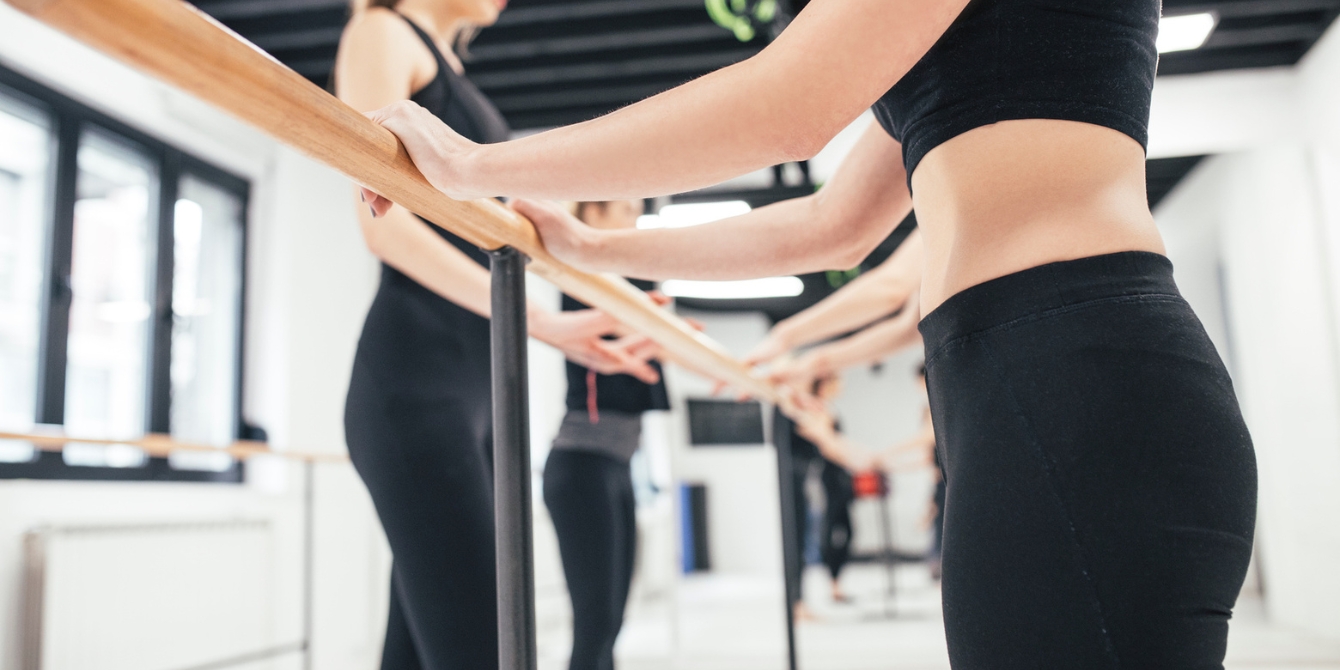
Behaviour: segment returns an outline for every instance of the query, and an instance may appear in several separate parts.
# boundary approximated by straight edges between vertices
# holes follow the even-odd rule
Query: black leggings
[[[931,408],[947,480],[943,556],[944,617],[951,661],[955,668],[1221,669],[1229,618],[1252,552],[1257,475],[1252,446],[1224,366],[1194,313],[1176,290],[1169,260],[1156,254],[1128,252],[1046,265],[987,282],[955,295],[923,320]]]
[[[825,493],[826,502],[823,523],[820,535],[820,555],[833,580],[837,580],[843,568],[849,559],[852,534],[850,506],[854,498],[852,477],[845,469],[824,459],[820,477]]]
[[[852,536],[850,505],[854,498],[851,475],[844,469],[820,457],[821,469],[820,480],[824,488],[826,500],[824,514],[818,535],[820,556],[835,581],[849,559]],[[794,494],[792,511],[796,532],[794,551],[798,559],[787,577],[791,586],[791,592],[796,600],[802,600],[803,575],[807,564],[806,550],[812,524],[806,491],[809,470],[815,459],[797,459],[793,463],[793,488]]]
[[[461,334],[462,328],[433,329],[429,320],[408,323],[394,316],[422,314],[398,302],[403,296],[382,293],[371,311],[355,362],[345,412],[345,431],[351,459],[370,494],[394,556],[389,614],[381,666],[383,670],[488,670],[497,667],[496,578],[492,487],[491,410],[487,323],[481,319],[472,332]]]
[[[572,604],[574,637],[569,670],[613,670],[613,649],[622,624],[632,578],[636,546],[635,503],[628,464],[599,454],[563,449],[550,451],[544,472],[543,495],[557,534],[563,567]]]

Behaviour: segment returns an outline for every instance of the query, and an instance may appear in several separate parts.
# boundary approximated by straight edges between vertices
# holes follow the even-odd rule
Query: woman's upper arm
[[[834,247],[841,267],[855,267],[912,211],[912,199],[906,183],[906,174],[903,164],[901,146],[876,123],[872,122],[830,180],[813,196],[819,219],[815,232],[822,237],[825,245]]]
[[[800,159],[821,149],[828,141],[896,84],[927,52],[963,10],[969,0],[812,0],[787,28],[757,58],[761,72],[778,93],[784,93],[784,99],[770,100],[790,119],[789,130],[807,131],[800,148]]]
[[[410,97],[418,60],[412,46],[419,42],[406,23],[388,10],[372,9],[355,14],[342,35],[334,72],[336,94],[342,101],[361,112],[371,111]]]

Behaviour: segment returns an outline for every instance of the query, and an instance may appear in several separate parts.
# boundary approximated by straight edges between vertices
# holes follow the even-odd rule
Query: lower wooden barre
[[[168,457],[172,452],[190,451],[227,454],[239,460],[244,460],[258,456],[271,456],[306,462],[348,463],[347,454],[328,454],[309,452],[274,451],[265,443],[253,441],[238,441],[226,446],[217,446],[177,441],[164,434],[152,434],[132,439],[113,439],[72,436],[57,428],[40,428],[30,432],[16,432],[0,431],[0,440],[6,440],[27,442],[44,451],[60,451],[69,443],[131,446],[142,450],[151,457]]]

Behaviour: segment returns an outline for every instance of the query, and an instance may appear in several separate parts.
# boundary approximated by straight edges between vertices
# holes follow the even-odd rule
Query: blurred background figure
[[[797,531],[794,552],[800,559],[788,577],[797,600],[793,603],[794,617],[797,622],[814,621],[817,617],[803,599],[803,580],[811,538],[817,539],[818,553],[829,574],[831,594],[834,601],[846,603],[849,599],[841,588],[840,575],[849,557],[852,534],[850,507],[854,497],[850,467],[855,467],[858,456],[828,444],[826,452],[808,438],[796,422],[787,422],[793,431],[790,439],[793,489],[792,522]],[[814,409],[831,412],[833,403],[841,393],[841,381],[835,374],[826,374],[814,380],[811,387],[815,402]],[[810,481],[816,477],[821,485],[822,500],[811,500],[808,494]],[[823,510],[816,529],[811,510],[817,508]],[[830,461],[830,455],[841,462]]]
[[[905,441],[891,448],[883,460],[886,467],[892,470],[930,467],[935,481],[934,493],[928,514],[932,537],[931,547],[926,555],[932,578],[938,580],[940,576],[940,560],[945,514],[946,484],[926,395],[925,364],[917,366],[914,375],[923,402],[920,430]]]
[[[565,361],[567,384],[566,411],[544,468],[543,496],[556,532],[573,613],[572,649],[569,670],[614,670],[614,645],[623,623],[637,549],[636,503],[629,464],[641,441],[644,412],[671,409],[663,379],[649,383],[626,374],[604,375],[570,360]],[[606,229],[631,229],[644,210],[641,200],[577,203],[574,214],[589,226]],[[561,300],[564,311],[584,310],[588,307],[565,293]],[[640,289],[651,290],[653,283],[633,280]],[[660,366],[653,361],[652,366],[659,374]]]
[[[344,424],[350,455],[373,500],[395,557],[387,628],[381,665],[384,670],[463,665],[486,669],[497,664],[493,507],[489,257],[482,249],[396,205],[379,217],[361,203],[355,209],[368,249],[382,262],[380,285],[365,322],[352,367]],[[410,99],[477,143],[505,142],[511,132],[504,117],[465,74],[459,51],[479,28],[494,24],[505,4],[489,0],[376,0],[353,17],[344,32],[333,78],[339,98],[362,112]],[[615,330],[616,322],[592,309],[555,314],[533,303],[526,309],[529,333],[590,366],[619,371],[599,337]],[[643,365],[643,378],[655,380],[660,373]]]

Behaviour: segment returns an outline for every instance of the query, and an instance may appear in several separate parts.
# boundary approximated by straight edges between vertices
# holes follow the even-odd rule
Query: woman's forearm
[[[817,304],[777,324],[772,333],[788,348],[796,348],[865,326],[904,307],[919,285],[921,270],[921,245],[919,233],[913,232],[897,251],[876,268],[860,276]]]
[[[427,224],[402,207],[396,208],[373,220],[365,210],[360,215],[365,239],[369,248],[375,256],[441,297],[486,318],[490,315],[490,280],[488,272],[444,239]]]
[[[737,217],[699,226],[672,229],[601,231],[590,229],[554,206],[523,200],[514,204],[518,211],[532,218],[551,253],[585,269],[656,280],[667,279],[734,280],[853,267],[883,240],[911,208],[911,198],[905,186],[900,145],[873,123],[827,184],[813,195],[766,206]]]
[[[817,271],[838,267],[851,253],[851,244],[834,244],[830,232],[835,227],[826,221],[816,195],[773,204],[733,218],[690,228],[610,231],[599,235],[589,257],[594,261],[591,269],[651,280],[680,279],[711,280],[734,280]],[[852,242],[857,244],[880,233],[862,236],[860,231],[852,231]]]
[[[776,164],[810,158],[864,109],[856,106],[830,119],[816,119],[808,123],[789,114],[788,106],[771,100],[788,82],[775,81],[769,57],[759,55],[597,119],[500,144],[479,146],[469,153],[456,171],[449,165],[438,166],[453,173],[446,181],[460,183],[467,192],[483,195],[505,195],[546,199],[601,200],[658,196],[694,190]]]
[[[842,370],[851,367],[873,363],[916,343],[919,338],[915,303],[910,303],[899,315],[874,325],[850,337],[816,348],[804,354],[815,361],[816,368],[829,372]]]
[[[385,215],[372,220],[366,213],[360,216],[369,249],[381,260],[441,297],[485,318],[491,317],[491,281],[489,272],[446,241],[434,230],[407,210],[397,206]],[[527,302],[528,323],[533,325],[545,319],[549,312],[532,301]]]

